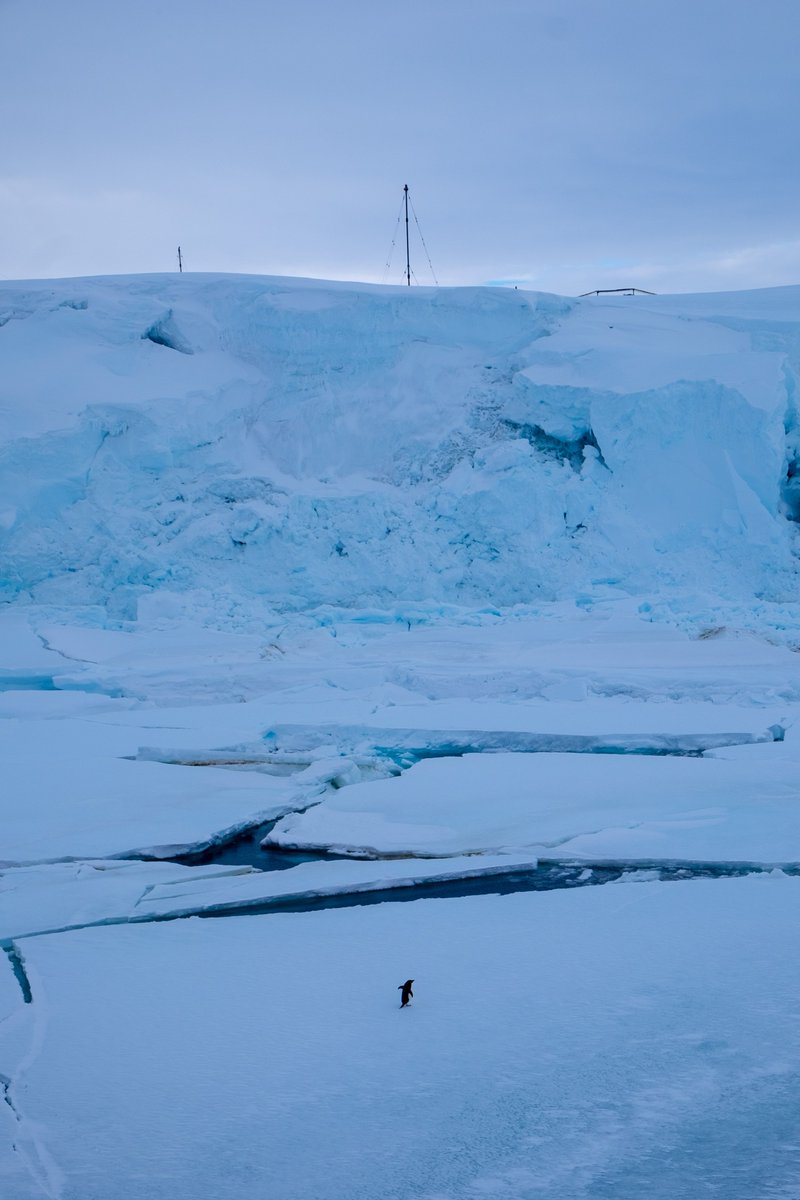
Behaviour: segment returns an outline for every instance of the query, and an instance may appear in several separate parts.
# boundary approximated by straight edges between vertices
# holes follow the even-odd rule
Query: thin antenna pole
[[[407,183],[404,187],[405,221],[406,239],[407,261],[407,267],[406,271],[407,281],[407,286],[411,285],[410,253],[409,246],[409,229],[408,206],[408,186]]]
[[[178,263],[179,271],[181,274],[183,269],[182,264],[182,259],[181,248],[179,244],[177,251]]]

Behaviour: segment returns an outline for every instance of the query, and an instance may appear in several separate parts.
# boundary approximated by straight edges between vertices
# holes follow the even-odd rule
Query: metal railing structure
[[[604,289],[597,289],[584,293],[580,294],[580,298],[596,295],[607,294],[638,295],[636,294],[653,295],[657,295],[654,292],[635,287],[622,287],[624,288]]]

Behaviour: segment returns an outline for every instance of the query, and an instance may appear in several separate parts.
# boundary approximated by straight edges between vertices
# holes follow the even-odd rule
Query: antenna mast
[[[392,258],[394,254],[403,216],[405,217],[406,264],[404,272],[407,286],[411,286],[413,272],[410,261],[410,238],[409,207],[413,216],[434,282],[435,286],[439,285],[413,204],[410,197],[408,184],[403,187],[403,198],[397,217],[390,250],[385,266],[384,276],[381,282],[385,282],[387,276],[391,271]]]
[[[180,244],[177,249],[177,255],[178,261],[179,271],[181,274],[183,269],[182,264],[182,257]]]
[[[406,272],[407,286],[411,286],[410,252],[409,249],[409,229],[408,206],[408,185],[404,184],[405,223],[407,260]]]

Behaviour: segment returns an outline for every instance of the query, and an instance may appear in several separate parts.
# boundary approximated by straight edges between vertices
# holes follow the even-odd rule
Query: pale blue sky
[[[631,283],[661,291],[704,290],[800,282],[800,179],[796,128],[800,106],[800,0],[406,0],[158,0],[0,0],[1,155],[0,160],[0,275],[4,278],[172,270],[179,241],[189,270],[240,271],[382,281],[404,183],[408,182],[437,276],[443,285],[505,280],[567,293]],[[412,259],[420,283],[431,279],[420,248]],[[397,253],[390,279],[399,283],[403,264]]]

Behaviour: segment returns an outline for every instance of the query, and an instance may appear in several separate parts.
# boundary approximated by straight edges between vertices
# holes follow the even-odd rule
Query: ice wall
[[[299,610],[321,604],[383,607],[406,600],[501,606],[591,593],[610,584],[643,595],[687,589],[712,595],[785,600],[793,594],[798,431],[794,385],[800,359],[800,287],[717,296],[568,299],[501,289],[401,289],[258,277],[166,275],[0,285],[0,545],[3,597],[45,603],[106,605],[111,616],[129,617],[198,596],[219,616],[262,608]]]

